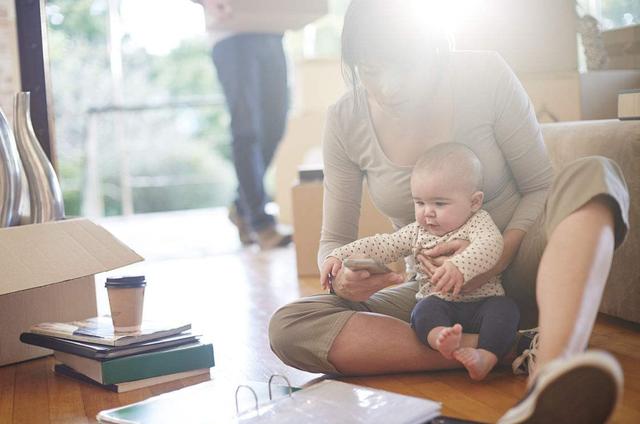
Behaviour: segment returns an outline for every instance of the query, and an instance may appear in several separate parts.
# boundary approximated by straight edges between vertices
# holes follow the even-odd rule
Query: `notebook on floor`
[[[326,380],[290,394],[288,386],[274,386],[276,394],[269,400],[267,383],[249,383],[236,391],[229,386],[212,381],[154,397],[139,403],[100,412],[97,417],[100,422],[124,424],[135,423],[207,423],[218,422],[255,423],[347,422],[354,423],[425,423],[440,415],[441,405],[432,401],[332,380]],[[255,394],[256,401],[248,389],[243,389],[249,385]]]

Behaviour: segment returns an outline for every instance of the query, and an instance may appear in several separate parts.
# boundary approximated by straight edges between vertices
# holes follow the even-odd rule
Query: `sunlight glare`
[[[453,35],[462,30],[463,25],[480,11],[484,0],[449,0],[445,1],[439,0],[418,0],[413,2],[416,15],[430,27],[434,30],[442,30],[449,35]]]
[[[124,29],[130,36],[134,43],[146,49],[148,53],[156,55],[163,55],[179,45],[183,40],[204,35],[204,20],[201,6],[189,0],[165,0],[161,1],[145,0],[121,0],[121,15]]]

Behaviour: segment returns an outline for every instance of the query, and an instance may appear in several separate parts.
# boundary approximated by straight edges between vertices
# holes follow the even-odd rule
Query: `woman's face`
[[[393,65],[383,66],[376,66],[362,65],[358,67],[358,74],[360,79],[370,98],[376,102],[383,109],[387,109],[394,110],[411,101],[414,97],[415,90],[410,89],[411,83],[407,79],[411,72],[410,67],[405,67]]]
[[[402,115],[415,109],[418,105],[427,101],[434,85],[437,81],[434,74],[424,62],[413,61],[413,63],[403,64],[369,65],[365,64],[357,66],[358,75],[370,99],[374,101],[382,109],[392,114]]]

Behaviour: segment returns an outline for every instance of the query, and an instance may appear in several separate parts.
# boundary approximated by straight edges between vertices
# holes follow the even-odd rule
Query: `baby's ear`
[[[481,191],[477,191],[472,195],[471,204],[471,208],[474,213],[481,209],[483,203],[484,193]]]

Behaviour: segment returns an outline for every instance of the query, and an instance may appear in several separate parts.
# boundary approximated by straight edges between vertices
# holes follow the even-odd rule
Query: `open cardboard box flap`
[[[234,0],[231,6],[232,13],[218,17],[213,13],[208,16],[213,20],[209,24],[214,31],[255,32],[281,32],[299,29],[328,13],[328,0],[272,0],[268,1],[260,0]]]
[[[39,224],[12,227],[0,229],[0,295],[35,288],[104,272],[143,260],[143,258],[117,239],[103,228],[86,219],[72,219]]]

